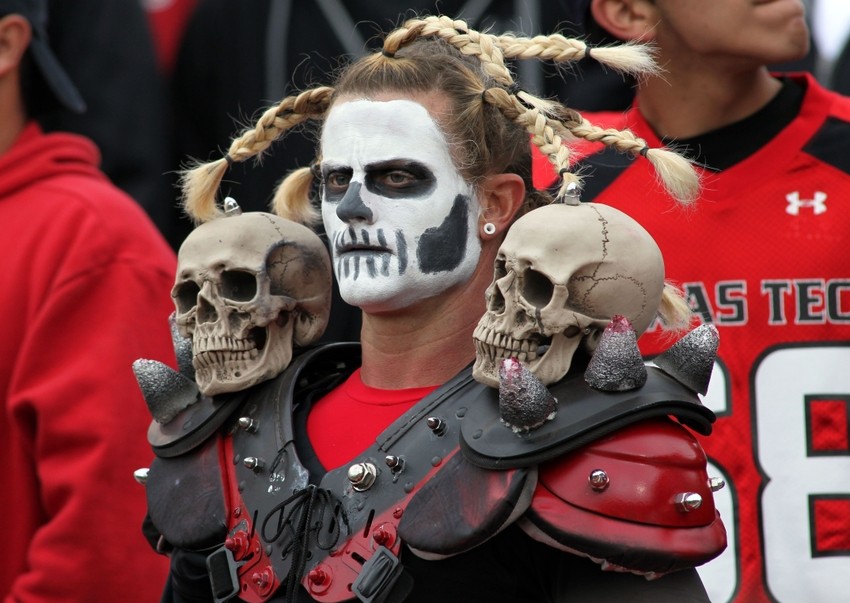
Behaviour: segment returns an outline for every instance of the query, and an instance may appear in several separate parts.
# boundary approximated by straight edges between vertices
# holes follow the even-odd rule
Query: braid
[[[285,132],[311,118],[320,119],[327,111],[334,89],[329,87],[320,87],[284,98],[281,102],[265,111],[254,127],[245,130],[233,140],[225,157],[211,162],[198,164],[184,172],[181,179],[181,186],[183,193],[183,205],[186,212],[197,223],[204,222],[221,214],[216,205],[216,194],[229,165],[235,162],[243,162],[253,157],[258,157],[279,137]]]
[[[505,65],[501,49],[495,36],[484,34],[469,28],[465,21],[452,19],[444,16],[430,16],[419,19],[408,20],[402,27],[386,37],[384,47],[384,53],[393,56],[401,46],[408,44],[418,37],[436,37],[442,39],[465,55],[473,56],[479,59],[486,74],[502,85],[509,86],[513,83],[513,78],[509,70]]]
[[[564,124],[575,137],[594,142],[599,142],[620,152],[635,157],[641,154],[648,159],[653,166],[660,181],[673,198],[683,205],[688,205],[694,202],[698,195],[700,185],[699,178],[690,161],[681,155],[668,149],[650,148],[646,142],[628,130],[620,130],[595,126],[574,111],[570,111],[572,118]]]
[[[392,57],[402,47],[418,38],[432,36],[442,39],[465,55],[477,58],[486,74],[496,83],[505,87],[508,97],[496,93],[496,88],[485,88],[483,99],[494,104],[507,118],[528,130],[535,145],[547,156],[561,178],[558,200],[577,203],[573,188],[581,183],[579,177],[569,171],[569,152],[562,141],[570,136],[601,142],[631,156],[643,155],[651,162],[665,188],[681,203],[688,204],[697,197],[699,180],[689,161],[668,149],[649,149],[646,143],[629,132],[596,127],[572,110],[517,90],[513,77],[505,62],[505,58],[536,59],[563,62],[576,61],[591,55],[601,64],[629,74],[658,73],[651,46],[631,43],[591,49],[585,42],[558,34],[528,38],[511,35],[494,36],[471,30],[465,22],[441,15],[409,20],[385,39],[384,54]],[[554,117],[560,114],[567,116],[563,123]]]
[[[619,72],[634,75],[646,73],[655,74],[660,70],[654,60],[654,51],[651,46],[644,44],[626,43],[617,45],[591,48],[585,41],[572,38],[567,38],[561,34],[539,35],[529,38],[506,34],[496,38],[506,58],[550,60],[557,63],[575,62],[590,56],[598,62]]]
[[[564,134],[570,134],[560,121],[552,118],[544,108],[536,106],[536,101],[540,100],[525,92],[512,94],[500,88],[490,88],[484,95],[484,99],[498,108],[506,118],[523,127],[530,133],[532,141],[549,160],[561,177],[561,186],[557,196],[558,201],[571,203],[578,202],[577,196],[573,201],[571,193],[571,184],[580,187],[580,177],[569,170],[569,148],[564,142]]]
[[[699,181],[691,162],[669,149],[650,149],[645,141],[626,131],[599,128],[557,101],[545,100],[519,89],[505,59],[535,59],[567,64],[591,57],[608,67],[630,74],[658,73],[651,46],[631,43],[591,48],[584,41],[559,35],[522,37],[510,34],[498,36],[470,29],[466,22],[441,15],[410,19],[385,37],[382,51],[356,62],[342,73],[335,88],[319,87],[283,99],[279,104],[266,110],[254,126],[244,130],[232,141],[224,158],[197,164],[183,171],[181,181],[184,211],[199,224],[222,213],[216,203],[217,191],[231,164],[259,157],[285,132],[310,119],[323,119],[337,93],[370,95],[384,90],[415,91],[441,90],[450,96],[458,113],[444,117],[444,125],[465,148],[458,163],[465,176],[472,182],[494,170],[512,171],[522,175],[531,194],[531,171],[526,132],[555,168],[562,182],[557,196],[564,202],[579,202],[573,190],[580,184],[580,177],[570,171],[570,149],[565,143],[576,138],[598,142],[634,157],[640,154],[650,161],[664,186],[680,201],[687,204],[696,197]],[[315,192],[316,175],[300,170],[286,179],[275,195],[272,209],[306,223],[317,219],[309,195]]]
[[[304,167],[293,171],[283,179],[276,189],[272,202],[272,212],[279,216],[292,221],[298,222],[310,227],[320,222],[321,217],[318,211],[313,206],[314,196],[317,185],[316,175],[311,167]]]

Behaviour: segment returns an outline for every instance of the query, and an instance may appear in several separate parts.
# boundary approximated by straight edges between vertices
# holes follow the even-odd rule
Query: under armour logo
[[[807,207],[812,208],[814,214],[818,215],[828,211],[825,203],[828,197],[826,193],[819,191],[815,191],[813,199],[801,199],[798,191],[785,195],[788,202],[786,209],[787,214],[798,216],[801,208]]]

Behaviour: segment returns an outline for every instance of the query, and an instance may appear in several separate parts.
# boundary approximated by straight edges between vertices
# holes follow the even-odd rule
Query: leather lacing
[[[315,540],[317,547],[323,550],[329,550],[336,546],[341,536],[341,524],[349,529],[347,516],[341,504],[330,490],[320,488],[311,484],[304,488],[296,491],[289,497],[278,504],[267,514],[261,525],[261,537],[268,543],[276,542],[286,532],[289,536],[289,541],[282,549],[281,556],[285,558],[289,553],[293,555],[287,577],[287,601],[294,601],[294,594],[310,555],[311,533],[315,533]],[[277,517],[277,524],[273,533],[269,533],[269,525],[274,517]],[[330,523],[325,530],[324,519],[330,515]],[[323,542],[322,538],[325,533],[330,535],[330,540]]]

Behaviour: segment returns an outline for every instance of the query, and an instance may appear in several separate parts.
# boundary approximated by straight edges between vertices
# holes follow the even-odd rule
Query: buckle
[[[360,573],[352,585],[352,590],[359,600],[365,603],[380,603],[401,574],[402,568],[399,559],[390,550],[383,546],[379,546],[369,560],[364,564]]]
[[[206,558],[206,564],[215,603],[223,603],[229,600],[239,593],[240,589],[236,563],[232,551],[222,546]]]

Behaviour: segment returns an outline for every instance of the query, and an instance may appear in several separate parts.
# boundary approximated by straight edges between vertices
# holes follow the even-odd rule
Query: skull
[[[639,224],[625,214],[607,205],[585,203],[578,205],[554,204],[536,209],[519,218],[510,228],[495,260],[493,281],[486,292],[487,310],[475,330],[476,359],[472,373],[478,381],[494,387],[499,387],[499,365],[504,358],[515,357],[545,384],[555,383],[569,371],[575,353],[583,341],[591,354],[601,332],[615,314],[626,316],[640,335],[656,316],[664,285],[663,259],[655,242]]]
[[[176,281],[172,290],[176,311],[175,321],[181,335],[191,338],[196,381],[201,392],[208,396],[241,390],[271,378],[283,371],[291,361],[293,346],[304,346],[316,341],[324,332],[329,316],[331,288],[331,266],[325,246],[316,234],[307,227],[268,213],[248,212],[243,214],[218,218],[198,226],[185,240],[179,249]]]

